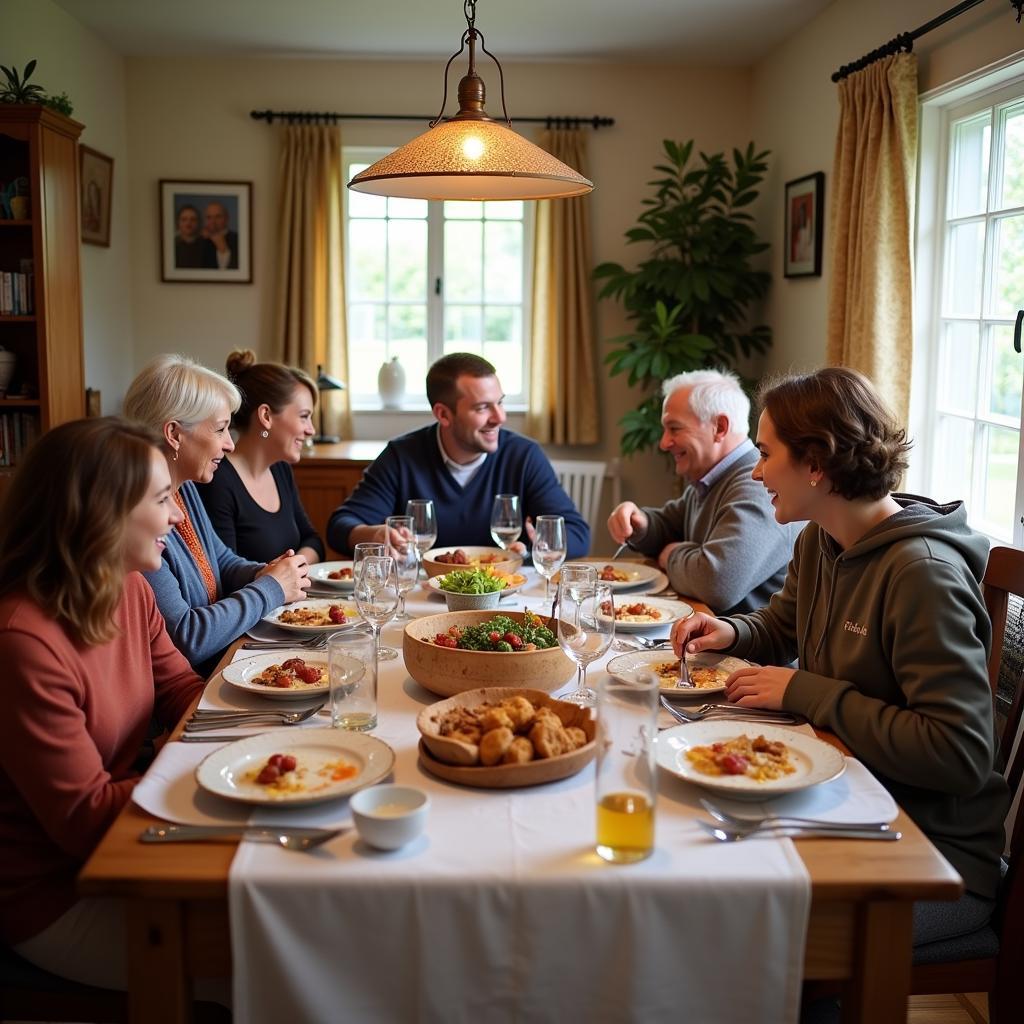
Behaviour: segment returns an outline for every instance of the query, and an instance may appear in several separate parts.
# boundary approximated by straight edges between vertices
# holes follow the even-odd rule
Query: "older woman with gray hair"
[[[172,481],[173,497],[184,518],[167,537],[160,570],[146,573],[173,642],[200,674],[208,674],[228,645],[277,606],[303,598],[308,582],[306,559],[289,550],[267,564],[245,560],[233,552],[217,537],[194,484],[209,483],[225,455],[235,447],[228,429],[232,413],[239,408],[240,395],[229,380],[181,355],[162,355],[145,368],[130,386],[124,402],[124,415],[148,425],[160,434]]]

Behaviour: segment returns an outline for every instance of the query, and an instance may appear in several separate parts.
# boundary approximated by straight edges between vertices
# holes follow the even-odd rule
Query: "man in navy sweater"
[[[366,472],[353,494],[332,514],[326,532],[330,545],[340,551],[351,552],[357,542],[378,539],[386,516],[404,514],[408,499],[427,498],[434,502],[438,528],[437,546],[494,545],[490,533],[490,515],[494,496],[499,493],[519,494],[524,519],[543,514],[561,515],[565,519],[569,559],[585,556],[590,549],[589,527],[557,479],[544,451],[534,441],[505,429],[504,395],[492,364],[476,355],[452,352],[435,362],[427,373],[426,390],[437,423],[393,439]],[[532,537],[532,527],[527,523],[527,535]]]

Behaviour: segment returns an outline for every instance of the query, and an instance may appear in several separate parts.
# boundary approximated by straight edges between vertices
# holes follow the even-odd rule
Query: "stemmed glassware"
[[[522,518],[520,500],[519,495],[509,494],[497,494],[493,501],[490,525],[490,533],[496,544],[504,550],[508,550],[514,542],[518,540],[522,530]]]
[[[390,660],[398,654],[393,649],[380,647],[380,633],[382,626],[393,618],[398,608],[400,592],[394,559],[389,556],[367,555],[362,558],[355,571],[354,599],[359,613],[370,626],[373,633],[378,660]],[[389,649],[392,655],[385,654]]]
[[[545,608],[550,603],[550,580],[565,560],[567,552],[566,534],[564,517],[555,515],[539,515],[536,519],[532,554],[534,567],[537,573],[545,579]]]
[[[413,535],[417,554],[418,564],[422,565],[423,555],[433,547],[436,541],[438,529],[433,501],[429,499],[411,499],[407,501],[406,514],[413,518]]]
[[[615,626],[614,607],[611,588],[605,584],[575,585],[562,580],[559,585],[556,608],[557,636],[561,650],[577,664],[577,689],[561,699],[585,706],[595,706],[596,693],[586,685],[586,674],[588,665],[606,653],[614,636]]]
[[[355,545],[353,551],[353,579],[357,584],[362,564],[368,558],[383,558],[388,556],[388,546],[380,542],[360,542]],[[375,640],[379,660],[396,660],[399,653],[394,648],[380,645],[378,628],[375,633]],[[354,592],[354,598],[359,612],[366,619],[357,597]],[[391,616],[381,621],[381,625],[390,620]]]
[[[419,572],[419,555],[414,538],[414,520],[412,516],[391,516],[386,519],[387,554],[394,558],[399,588],[399,609],[395,620],[402,621],[411,619],[405,608],[406,594],[415,587]]]

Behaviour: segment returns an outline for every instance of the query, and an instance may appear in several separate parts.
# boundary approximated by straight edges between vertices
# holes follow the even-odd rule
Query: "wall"
[[[825,240],[825,264],[822,278],[784,279],[782,264],[784,182],[821,170],[826,171],[826,205],[829,200],[833,154],[838,121],[838,97],[830,76],[841,64],[849,63],[901,33],[919,27],[949,5],[930,0],[856,0],[838,0],[752,69],[752,117],[754,138],[775,154],[760,211],[762,232],[770,242],[773,282],[766,313],[774,331],[775,344],[767,364],[773,370],[814,368],[824,360],[829,265],[827,228]],[[981,5],[918,40],[914,47],[919,59],[919,90],[924,93],[1024,48],[1024,26],[1018,26],[1008,3]]]
[[[130,287],[136,316],[136,365],[167,349],[188,352],[217,368],[230,348],[244,344],[269,353],[274,309],[275,197],[280,129],[250,119],[249,110],[262,108],[435,114],[441,98],[442,56],[437,61],[392,63],[261,59],[210,60],[128,59],[128,126],[133,170],[130,196],[134,262]],[[512,116],[574,113],[611,115],[618,123],[589,136],[589,174],[598,184],[592,196],[595,262],[613,259],[633,264],[642,253],[637,246],[627,249],[622,235],[635,221],[663,139],[696,137],[701,148],[723,149],[749,137],[748,73],[734,70],[548,63],[505,65],[506,94]],[[160,178],[239,180],[254,182],[254,281],[252,285],[161,284],[156,198]],[[606,435],[601,445],[565,453],[578,458],[611,458],[618,454],[617,420],[638,398],[617,379],[610,382],[601,369],[601,393]],[[674,484],[661,457],[648,455],[626,463],[624,493],[647,503],[662,504]],[[425,128],[425,123],[344,123],[342,139],[351,144],[403,142]],[[598,309],[598,338],[620,334],[626,327],[616,305],[602,302]],[[494,82],[488,109],[496,114],[501,104]],[[492,81],[488,67],[480,66],[487,83]]]
[[[66,91],[74,105],[73,117],[86,126],[79,141],[114,158],[113,193],[110,248],[82,245],[81,257],[86,385],[103,391],[103,412],[116,412],[134,370],[130,288],[129,169],[125,106],[125,69],[122,57],[49,0],[4,0],[0,7],[3,31],[0,41],[0,63],[22,67],[33,57],[39,62],[31,80],[53,95]]]

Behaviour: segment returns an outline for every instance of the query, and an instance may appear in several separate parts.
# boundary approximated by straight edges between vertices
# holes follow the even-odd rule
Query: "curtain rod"
[[[252,119],[265,121],[271,125],[275,119],[295,123],[306,123],[368,120],[373,121],[417,121],[428,122],[432,120],[434,115],[362,114],[349,114],[333,112],[323,112],[254,110],[249,113]],[[520,117],[513,120],[520,123],[544,123],[548,128],[589,126],[596,130],[602,127],[614,126],[615,118],[596,116],[590,117],[560,116],[530,117]]]
[[[910,32],[901,33],[880,47],[868,53],[852,63],[843,65],[831,75],[831,81],[837,82],[883,58],[904,50],[909,53],[913,48],[913,41],[933,30],[945,24],[983,2],[983,0],[965,0]],[[1024,5],[1024,0],[1009,0],[1010,6],[1017,11],[1016,21],[1020,24]]]

